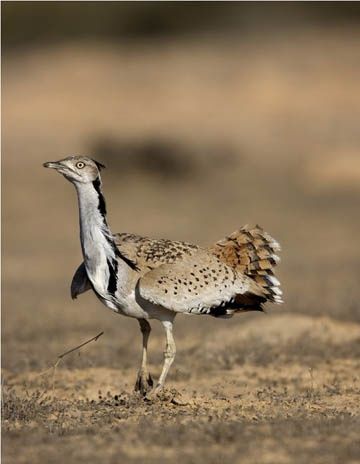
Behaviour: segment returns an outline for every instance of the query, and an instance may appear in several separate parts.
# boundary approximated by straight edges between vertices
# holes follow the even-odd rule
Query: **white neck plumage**
[[[106,209],[105,200],[101,188],[101,180],[99,176],[93,183],[75,183],[78,196],[80,227],[80,237],[85,266],[89,279],[97,293],[104,298],[114,297],[117,290],[119,271],[128,271],[132,264],[122,256],[117,248],[106,219]]]

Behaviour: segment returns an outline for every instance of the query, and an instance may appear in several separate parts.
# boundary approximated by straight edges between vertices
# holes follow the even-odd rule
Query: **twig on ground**
[[[81,348],[87,344],[93,341],[97,341],[99,337],[103,335],[105,333],[102,331],[97,335],[79,345],[57,356],[59,358],[57,362],[67,355]]]
[[[103,331],[98,334],[90,339],[73,348],[72,348],[57,356],[57,360],[54,365],[51,366],[42,372],[37,375],[37,376],[41,376],[47,373],[48,371],[53,370],[52,383],[52,391],[54,391],[55,379],[56,369],[63,358],[69,354],[83,347],[93,341],[97,341],[104,333],[104,331]]]

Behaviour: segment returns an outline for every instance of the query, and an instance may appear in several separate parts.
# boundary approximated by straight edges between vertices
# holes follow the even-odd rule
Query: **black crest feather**
[[[107,167],[103,164],[93,159],[92,159],[93,161],[96,165],[99,171],[101,171],[101,170],[106,168]]]

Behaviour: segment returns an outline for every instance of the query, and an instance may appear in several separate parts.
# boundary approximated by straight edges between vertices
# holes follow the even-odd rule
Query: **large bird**
[[[282,303],[280,285],[274,274],[273,269],[279,259],[276,253],[280,248],[278,243],[258,226],[252,228],[245,226],[208,248],[180,241],[156,240],[128,233],[112,234],[107,221],[107,214],[100,173],[104,165],[90,158],[83,156],[71,156],[59,161],[44,163],[44,167],[55,169],[75,186],[78,198],[80,222],[80,240],[84,261],[76,271],[71,284],[72,299],[91,288],[105,306],[120,314],[138,319],[143,338],[142,360],[134,389],[145,395],[158,393],[163,387],[170,367],[174,360],[176,350],[173,334],[173,323],[177,314],[209,315],[218,318],[231,318],[234,314],[249,311],[262,311],[264,302]],[[149,322],[152,318],[162,322],[166,335],[166,345],[162,372],[154,390],[152,379],[147,368],[147,344],[151,329]]]

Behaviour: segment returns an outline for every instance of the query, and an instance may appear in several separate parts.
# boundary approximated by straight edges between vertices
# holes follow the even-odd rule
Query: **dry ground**
[[[13,53],[4,58],[3,72],[3,454],[7,463],[107,462],[262,463],[360,463],[359,367],[360,363],[359,259],[360,135],[359,52],[360,36],[352,31],[332,30],[242,41],[206,40],[116,46],[84,43]],[[168,389],[160,402],[146,402],[131,393],[140,354],[141,339],[136,322],[110,313],[89,292],[73,302],[69,296],[69,282],[81,259],[77,227],[77,208],[73,188],[54,173],[42,169],[41,163],[71,153],[89,153],[108,164],[103,176],[112,229],[208,244],[246,223],[260,223],[281,242],[283,249],[279,272],[285,295],[283,307],[269,307],[267,314],[245,315],[225,321],[204,317],[179,317],[174,329],[179,353],[168,378]],[[39,376],[61,353],[103,330],[106,334],[80,352],[65,357],[52,379],[51,371]],[[150,370],[158,376],[162,359],[163,333],[155,322],[150,345]]]

